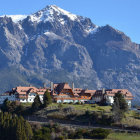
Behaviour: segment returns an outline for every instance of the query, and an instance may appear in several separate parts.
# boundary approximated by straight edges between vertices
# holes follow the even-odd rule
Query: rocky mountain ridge
[[[25,85],[31,83],[36,85],[40,85],[44,82],[54,81],[55,82],[72,82],[74,81],[77,87],[93,89],[110,88],[127,88],[137,97],[135,101],[139,101],[140,77],[140,45],[132,42],[131,39],[122,32],[108,25],[100,27],[92,23],[91,19],[72,14],[56,6],[50,5],[30,16],[0,16],[0,66],[3,74],[0,78],[2,82],[8,75],[4,76],[4,70],[8,73],[8,69],[15,73],[10,76],[8,80],[3,82],[3,84],[8,85],[8,87],[1,86],[1,92],[18,84]],[[14,74],[14,82],[9,85],[8,81],[13,77]],[[17,78],[15,78],[17,74]]]

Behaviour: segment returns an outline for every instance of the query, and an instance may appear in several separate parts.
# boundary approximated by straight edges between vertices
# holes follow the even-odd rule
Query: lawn
[[[110,134],[106,140],[140,140],[140,134],[135,134],[121,133],[113,133],[111,134]]]
[[[83,110],[87,111],[85,110],[94,111],[99,111],[110,112],[111,108],[111,106],[99,106],[95,104],[85,104],[81,105],[73,104],[62,104],[62,108],[72,107],[76,109],[77,110]],[[55,103],[51,104],[49,107],[51,108],[56,107],[57,108],[59,104]]]
[[[107,139],[103,139],[106,140],[140,140],[140,134],[135,134],[121,133],[113,133],[109,135]],[[91,140],[89,139],[80,139],[81,140]],[[78,139],[74,139],[74,140],[78,140]],[[90,139],[93,140],[95,139]],[[95,140],[97,140],[96,138]],[[70,139],[69,138],[69,140],[70,140]]]
[[[25,107],[29,107],[33,104],[31,103],[21,103],[21,105],[23,105]]]

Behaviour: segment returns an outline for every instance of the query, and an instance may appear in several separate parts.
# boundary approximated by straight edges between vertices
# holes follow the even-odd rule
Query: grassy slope
[[[140,140],[140,134],[135,134],[121,133],[113,133],[111,134],[110,134],[106,140]]]
[[[109,112],[111,113],[111,106],[100,106],[92,104],[79,105],[69,104],[62,104],[62,108],[73,107],[77,110],[82,110],[97,111],[99,111],[97,112],[102,111],[110,113]],[[136,134],[122,133],[111,133],[106,140],[140,140],[140,134]],[[131,125],[136,125],[136,124],[140,126],[140,119],[134,119],[134,113],[133,111],[129,111],[126,115],[126,117],[127,118],[123,119],[122,123]],[[55,103],[54,103],[50,105],[49,106],[47,110],[51,110],[51,111],[56,109],[57,107],[58,109],[59,104]],[[29,105],[28,103],[27,106]]]
[[[113,133],[109,135],[107,139],[103,139],[106,140],[140,140],[140,134],[135,134],[121,133]],[[91,139],[80,139],[81,140],[90,140]],[[79,140],[79,139],[75,139],[75,140]],[[92,138],[91,140],[94,140]],[[70,140],[70,139],[69,138],[69,140]],[[96,138],[96,140],[97,140],[97,139]]]
[[[92,111],[103,112],[109,114],[107,115],[111,114],[111,106],[100,106],[93,104],[76,105],[74,104],[62,104],[62,108],[64,108],[73,107],[75,110],[80,111],[87,111],[85,110]],[[136,119],[134,116],[134,111],[128,111],[125,116],[126,116],[122,121],[121,123],[126,125],[129,126],[138,126],[139,128],[140,124],[140,119]],[[56,108],[60,108],[58,107],[59,105],[60,104],[54,103],[50,105],[47,110],[51,110],[53,112],[48,114],[48,115],[59,114],[59,112],[55,111]]]
[[[96,111],[101,111],[110,112],[111,106],[100,106],[92,104],[85,104],[81,105],[69,104],[62,104],[62,107],[65,108],[69,107],[73,107],[77,110],[83,110]],[[54,102],[51,106],[50,104],[50,107],[55,107],[53,106],[58,107],[59,104],[55,103]]]

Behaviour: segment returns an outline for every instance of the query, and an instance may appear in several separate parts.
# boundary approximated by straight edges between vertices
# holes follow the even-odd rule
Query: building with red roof
[[[94,90],[84,89],[78,88],[74,88],[74,84],[73,82],[72,87],[67,83],[54,83],[54,85],[51,81],[51,86],[49,87],[38,88],[33,86],[25,87],[19,86],[15,88],[12,89],[12,91],[6,92],[7,93],[1,95],[0,98],[0,103],[2,104],[5,99],[7,98],[10,100],[15,101],[17,100],[24,103],[28,102],[32,103],[37,94],[39,95],[41,101],[43,101],[43,96],[46,90],[51,94],[53,100],[58,103],[68,103],[72,102],[74,103],[78,102],[89,103],[100,103],[104,98],[106,102],[106,103],[110,105],[113,104],[115,94],[119,92],[124,95],[124,97],[128,103],[129,106],[131,106],[131,102],[133,98],[132,93],[130,92],[126,89],[112,89]]]

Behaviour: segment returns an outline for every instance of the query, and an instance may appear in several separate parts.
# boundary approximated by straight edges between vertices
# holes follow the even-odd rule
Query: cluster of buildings
[[[95,90],[91,90],[78,88],[74,88],[74,84],[73,82],[72,87],[67,83],[59,83],[55,84],[51,82],[51,83],[50,87],[45,87],[41,88],[33,87],[34,86],[24,87],[20,86],[12,89],[12,90],[0,95],[0,104],[2,104],[3,103],[5,99],[7,99],[11,101],[19,101],[23,103],[27,103],[27,102],[31,103],[33,102],[36,95],[38,94],[40,98],[41,101],[43,101],[43,95],[47,89],[50,93],[51,95],[53,100],[58,103],[68,103],[72,102],[74,103],[78,102],[89,103],[99,103],[105,100],[106,104],[113,104],[114,100],[115,93],[119,92],[122,93],[127,102],[129,106],[131,106],[131,102],[133,98],[132,93],[130,92],[126,89],[109,89]]]

